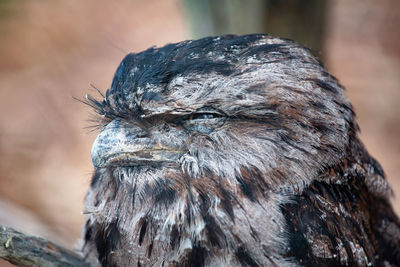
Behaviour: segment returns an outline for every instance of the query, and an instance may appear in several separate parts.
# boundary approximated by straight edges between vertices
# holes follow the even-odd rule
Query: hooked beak
[[[137,126],[124,122],[120,119],[115,119],[106,126],[99,134],[93,144],[91,154],[93,164],[95,168],[99,168],[109,166],[127,166],[150,165],[158,165],[168,163],[173,163],[178,161],[185,151],[183,148],[171,147],[156,142],[153,138],[143,135],[143,129]]]

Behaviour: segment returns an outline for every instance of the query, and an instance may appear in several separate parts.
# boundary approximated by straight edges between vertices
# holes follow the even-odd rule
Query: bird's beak
[[[159,143],[151,137],[143,136],[143,130],[136,126],[126,123],[119,119],[115,119],[106,126],[99,134],[93,144],[91,154],[93,164],[95,168],[99,168],[109,166],[126,166],[149,165],[156,165],[177,162],[184,152],[183,148],[169,147]]]

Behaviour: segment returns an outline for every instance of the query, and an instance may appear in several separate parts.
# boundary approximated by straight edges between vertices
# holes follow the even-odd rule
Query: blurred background
[[[0,223],[49,238],[71,248],[80,235],[83,219],[81,213],[84,196],[90,182],[92,167],[90,159],[90,148],[96,134],[87,129],[90,110],[72,97],[83,98],[86,93],[95,94],[89,83],[104,91],[109,88],[115,70],[125,54],[186,39],[226,33],[267,33],[293,39],[310,47],[347,89],[347,94],[354,106],[362,130],[361,137],[369,151],[382,164],[395,193],[392,201],[396,211],[400,212],[400,0],[247,0],[196,0],[85,0],[54,1],[46,0],[0,0]]]

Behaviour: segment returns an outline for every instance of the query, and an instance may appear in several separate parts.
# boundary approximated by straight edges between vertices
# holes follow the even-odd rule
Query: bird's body
[[[389,203],[390,190],[380,166],[367,152],[357,135],[358,129],[352,108],[339,84],[305,48],[291,41],[262,35],[215,37],[183,42],[128,55],[118,68],[111,87],[101,102],[89,97],[88,101],[103,118],[104,127],[93,145],[92,154],[95,171],[86,200],[87,221],[84,232],[85,243],[83,248],[88,260],[106,266],[318,266],[330,265],[387,266],[400,264],[400,224]]]

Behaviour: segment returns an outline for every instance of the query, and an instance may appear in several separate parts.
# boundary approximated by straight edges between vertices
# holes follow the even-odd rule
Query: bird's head
[[[92,160],[96,169],[115,167],[142,167],[179,172],[193,179],[204,176],[221,178],[234,183],[246,183],[251,188],[253,174],[261,175],[269,188],[298,188],[306,184],[325,168],[337,164],[345,152],[350,131],[356,131],[353,111],[339,84],[307,49],[291,41],[262,35],[226,36],[171,44],[161,48],[152,48],[140,53],[127,55],[117,70],[111,87],[101,102],[89,97],[89,102],[102,117],[104,127],[95,141],[92,150]]]

